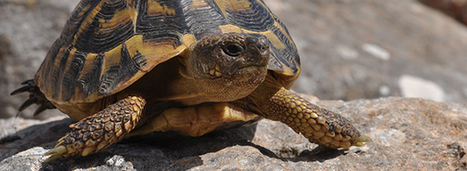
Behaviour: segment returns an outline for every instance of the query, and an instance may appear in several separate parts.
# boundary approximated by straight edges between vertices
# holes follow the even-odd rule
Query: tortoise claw
[[[43,104],[38,108],[37,108],[33,114],[33,116],[37,116],[38,115],[42,112],[47,109],[49,109],[49,106],[48,106],[44,104]]]
[[[34,87],[30,85],[25,85],[27,86],[24,86],[15,90],[14,91],[10,93],[10,95],[14,95],[24,92],[28,91],[32,91],[34,90],[30,90],[33,88],[34,88]]]
[[[32,79],[28,79],[30,80],[26,80],[21,83],[23,85],[30,84],[34,84],[34,80]]]
[[[37,104],[41,106],[34,112],[34,116],[37,116],[38,114],[46,109],[52,109],[56,107],[48,100],[47,100],[45,96],[36,85],[33,79],[30,80],[26,80],[20,84],[24,85],[26,85],[22,87],[17,89],[10,93],[10,95],[14,95],[25,92],[29,92],[29,99],[26,100],[18,109],[18,111],[22,111],[33,104]]]
[[[354,144],[352,145],[360,147],[365,145],[365,142],[372,142],[371,138],[367,137],[367,136],[362,135],[356,140],[358,141]]]
[[[27,85],[17,89],[10,93],[10,95],[14,95],[19,93],[26,92],[26,91],[31,92],[35,91],[36,86],[35,85],[34,80],[31,79],[29,80],[24,81],[20,84],[23,85]]]
[[[67,153],[68,151],[66,147],[62,145],[55,147],[52,149],[46,152],[44,155],[49,156],[50,154],[50,157],[45,160],[44,163],[48,163],[59,159],[63,157],[63,154]]]
[[[34,96],[31,97],[24,102],[18,109],[18,111],[22,111],[26,108],[35,103],[38,103],[38,98]]]

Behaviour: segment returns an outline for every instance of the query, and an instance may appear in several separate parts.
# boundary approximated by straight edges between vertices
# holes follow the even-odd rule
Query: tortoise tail
[[[36,104],[41,105],[36,110],[33,115],[36,116],[42,112],[47,109],[52,109],[56,108],[44,95],[36,85],[33,79],[31,79],[23,82],[20,84],[25,85],[22,87],[17,89],[10,93],[10,95],[14,95],[25,92],[29,92],[29,97],[18,109],[18,111],[22,111],[33,104]]]

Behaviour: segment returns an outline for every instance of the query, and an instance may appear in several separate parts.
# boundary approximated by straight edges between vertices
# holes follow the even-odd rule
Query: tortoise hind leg
[[[72,131],[68,132],[65,136],[58,140],[58,142],[54,148],[45,153],[45,155],[52,155],[44,162],[50,162],[61,158],[79,155],[85,156],[89,154],[97,152],[123,139],[130,131],[134,129],[141,117],[142,111],[145,105],[145,100],[138,96],[129,96],[124,98],[93,115],[83,119],[76,123],[71,125]]]
[[[45,96],[39,89],[36,85],[33,79],[30,80],[27,80],[21,83],[24,86],[13,91],[10,95],[13,95],[25,92],[29,92],[29,97],[18,109],[18,111],[22,111],[26,108],[35,103],[36,104],[41,105],[36,110],[33,115],[36,116],[40,113],[47,109],[52,109],[57,108],[48,100],[47,100]]]

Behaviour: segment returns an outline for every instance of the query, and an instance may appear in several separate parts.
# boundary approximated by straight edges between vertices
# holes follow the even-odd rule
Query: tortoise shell
[[[268,39],[270,50],[270,60],[267,68],[273,72],[284,87],[290,87],[300,72],[300,63],[297,50],[286,28],[261,0],[126,0],[82,0],[74,10],[59,38],[55,42],[42,64],[35,77],[36,84],[49,100],[55,104],[72,103],[90,103],[107,96],[120,92],[132,84],[159,64],[184,53],[185,49],[195,42],[207,36],[232,32],[243,33],[255,33],[264,35]]]

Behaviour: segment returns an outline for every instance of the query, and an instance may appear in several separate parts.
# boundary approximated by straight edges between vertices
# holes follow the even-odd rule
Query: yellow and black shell
[[[291,85],[300,72],[300,63],[297,50],[286,28],[269,9],[262,0],[82,0],[74,10],[63,31],[47,55],[36,75],[34,81],[47,98],[55,104],[72,103],[90,103],[104,97],[112,95],[121,91],[136,81],[159,64],[179,55],[183,55],[184,50],[194,42],[210,35],[231,32],[258,33],[267,37],[270,44],[270,61],[267,67]]]

